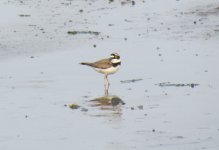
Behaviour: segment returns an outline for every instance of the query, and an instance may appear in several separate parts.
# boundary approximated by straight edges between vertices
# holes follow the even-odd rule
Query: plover
[[[117,71],[118,71],[119,68],[121,64],[121,60],[119,54],[117,53],[112,53],[109,58],[102,59],[98,61],[94,62],[83,62],[79,64],[90,66],[91,67],[98,72],[104,74],[104,80],[105,94],[108,95],[109,83],[108,79],[108,75],[113,74]]]

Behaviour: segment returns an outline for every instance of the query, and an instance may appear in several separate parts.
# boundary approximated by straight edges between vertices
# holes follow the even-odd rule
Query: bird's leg
[[[107,83],[107,92],[109,89],[110,84],[108,79],[108,75],[106,75]]]
[[[108,75],[106,73],[104,76],[104,83],[105,91],[105,95],[108,96],[109,84],[110,86],[108,79]]]
[[[107,79],[108,81],[107,76],[105,73],[104,78],[104,84],[105,94],[107,97],[108,93],[108,83]]]

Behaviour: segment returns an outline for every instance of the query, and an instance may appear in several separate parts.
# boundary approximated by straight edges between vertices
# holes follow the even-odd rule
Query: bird
[[[109,58],[102,59],[94,62],[82,62],[79,64],[84,65],[85,65],[90,67],[94,69],[96,71],[100,73],[104,74],[104,83],[105,91],[105,95],[108,95],[109,84],[110,86],[108,79],[108,75],[115,74],[113,73],[117,72],[121,65],[121,59],[119,54],[117,53],[112,53]]]

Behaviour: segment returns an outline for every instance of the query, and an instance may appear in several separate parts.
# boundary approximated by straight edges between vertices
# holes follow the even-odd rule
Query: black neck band
[[[118,63],[112,63],[113,68],[114,67],[118,67],[116,66],[121,65],[121,62],[116,62]]]

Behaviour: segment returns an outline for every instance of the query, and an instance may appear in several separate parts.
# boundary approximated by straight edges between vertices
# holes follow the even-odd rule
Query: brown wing
[[[107,68],[111,67],[112,63],[111,63],[110,59],[104,59],[97,61],[91,64],[90,66],[97,68],[103,69],[107,69]]]

